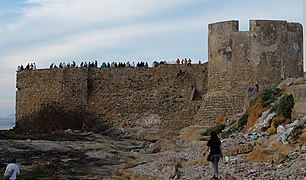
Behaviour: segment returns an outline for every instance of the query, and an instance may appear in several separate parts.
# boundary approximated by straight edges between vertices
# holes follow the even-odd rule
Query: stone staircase
[[[242,112],[243,111],[244,103],[244,93],[239,94],[235,94],[224,92],[217,92],[212,93],[207,93],[204,98],[202,102],[201,106],[198,111],[194,118],[194,122],[197,124],[202,125],[208,127],[210,127],[217,118],[223,115],[230,115]]]

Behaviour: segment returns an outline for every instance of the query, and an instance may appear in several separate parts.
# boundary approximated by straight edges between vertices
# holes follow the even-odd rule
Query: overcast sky
[[[173,61],[177,58],[189,57],[196,63],[200,60],[203,62],[207,61],[207,28],[209,23],[228,20],[240,20],[240,30],[247,31],[249,19],[269,19],[303,23],[303,0],[0,0],[0,59],[1,63],[0,70],[0,117],[10,114],[15,113],[15,85],[16,67],[21,64],[25,65],[30,62],[35,62],[38,68],[47,68],[51,63],[68,62],[76,61],[78,64],[83,61],[115,61],[119,62],[134,61],[147,61],[151,63],[155,60],[165,60],[169,62]]]

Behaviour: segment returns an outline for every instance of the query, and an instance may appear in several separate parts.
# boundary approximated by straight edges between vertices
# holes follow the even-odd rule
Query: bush
[[[266,132],[268,128],[267,126],[263,126],[261,129],[262,132]]]
[[[244,114],[244,116],[243,114],[239,120],[237,128],[238,128],[238,131],[240,131],[244,128],[247,123],[248,119],[248,114]]]
[[[263,107],[266,107],[270,105],[271,103],[275,102],[276,98],[280,96],[280,92],[281,92],[279,88],[272,87],[274,88],[265,89],[261,95],[261,103]]]
[[[292,94],[289,95],[285,94],[285,95],[281,97],[277,111],[280,114],[286,118],[291,118],[292,108],[293,110],[294,104],[294,99]]]

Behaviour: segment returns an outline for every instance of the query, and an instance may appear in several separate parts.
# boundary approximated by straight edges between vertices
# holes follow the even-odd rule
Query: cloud
[[[187,0],[167,1],[157,0],[153,1],[149,0],[88,0],[66,0],[58,1],[30,0],[26,3],[34,5],[21,10],[23,15],[8,25],[3,31],[14,33],[15,32],[24,33],[28,36],[18,37],[19,42],[21,39],[28,40],[34,38],[38,39],[46,36],[50,37],[57,36],[60,34],[67,34],[74,33],[98,27],[110,27],[115,25],[133,22],[138,19],[142,19],[147,16],[161,12],[168,8],[175,7],[187,3]],[[6,43],[12,42],[11,39],[7,39]]]
[[[82,17],[75,28],[60,26],[66,23],[65,21],[74,21],[79,18],[76,12],[77,7],[84,7],[83,1],[79,4],[67,10],[66,14],[61,14],[54,12],[52,7],[57,6],[62,8],[67,5],[56,2],[49,5],[50,1],[34,1],[28,1],[28,3],[38,3],[43,4],[42,7],[32,9],[26,11],[24,17],[9,25],[10,32],[17,31],[21,33],[21,28],[25,36],[11,36],[6,38],[7,41],[2,42],[3,47],[6,44],[8,48],[16,50],[20,46],[18,53],[13,53],[9,50],[3,53],[3,58],[7,60],[8,66],[12,67],[21,63],[25,59],[36,60],[34,59],[43,60],[64,57],[71,57],[81,55],[84,53],[89,53],[97,49],[110,48],[115,48],[132,45],[132,39],[138,39],[150,35],[162,32],[178,32],[186,29],[177,28],[182,24],[182,19],[185,23],[184,26],[191,28],[195,27],[194,25],[199,23],[192,20],[191,18],[179,19],[172,21],[163,20],[148,22],[115,24],[114,21],[119,16],[126,16],[122,19],[128,19],[129,16],[135,16],[139,17],[139,14],[146,15],[151,13],[155,14],[159,12],[154,7],[160,11],[171,6],[176,6],[180,3],[186,3],[186,1],[178,1],[174,4],[168,3],[163,3],[160,7],[151,1],[148,5],[141,1],[134,7],[130,2],[122,5],[130,11],[125,12],[118,15],[112,11],[108,11],[109,15],[107,18],[100,17],[101,21],[111,21],[110,26],[103,25],[99,25],[99,19],[92,23],[86,21],[82,23],[82,19],[90,19]],[[48,17],[45,19],[59,19],[57,25],[61,29],[60,34],[52,30],[53,26],[52,22],[46,20],[46,31],[36,32],[41,30],[38,25],[41,17]],[[90,4],[85,9],[89,9],[102,2],[100,1],[90,1],[98,3],[94,5]],[[141,6],[145,6],[135,14],[136,9],[140,8]],[[118,5],[112,1],[106,1],[113,5]],[[39,33],[46,33],[41,38]],[[30,24],[34,22],[38,24],[31,26]],[[91,28],[83,28],[86,26],[94,26]],[[10,48],[13,44],[16,48]],[[78,12],[83,12],[79,10]],[[65,18],[60,18],[62,16]]]
[[[249,19],[279,19],[302,22],[302,1],[298,0],[273,0],[269,1],[263,0],[241,0],[223,1],[219,0],[213,1],[201,0],[82,0],[27,0],[20,6],[14,6],[7,9],[0,8],[0,40],[1,74],[0,83],[10,87],[0,89],[2,94],[14,94],[15,72],[16,66],[30,62],[35,62],[39,68],[48,66],[54,61],[80,61],[85,60],[89,61],[98,58],[111,60],[122,59],[172,60],[178,57],[190,57],[204,61],[207,60],[207,27],[209,23],[227,20],[239,20],[241,30],[248,30]],[[2,95],[0,99],[6,98]]]
[[[170,8],[170,9],[192,2],[186,0],[166,1],[158,0],[154,1],[148,0],[103,0],[105,1],[95,0],[84,1],[79,0],[55,1],[33,0],[29,0],[25,2],[31,6],[21,9],[23,15],[18,18],[1,29],[0,33],[6,35],[0,43],[2,56],[9,62],[9,66],[15,65],[20,63],[25,59],[41,59],[65,56],[72,53],[76,56],[91,49],[119,46],[123,44],[132,38],[139,37],[153,33],[159,32],[171,26],[164,22],[158,23],[154,22],[150,23],[144,21],[145,17],[157,15]]]

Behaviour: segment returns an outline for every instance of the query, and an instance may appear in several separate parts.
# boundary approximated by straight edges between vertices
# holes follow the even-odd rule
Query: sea
[[[6,130],[13,129],[13,128],[15,125],[15,115],[7,115],[9,116],[1,117],[0,118],[0,130]]]

